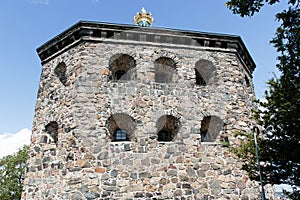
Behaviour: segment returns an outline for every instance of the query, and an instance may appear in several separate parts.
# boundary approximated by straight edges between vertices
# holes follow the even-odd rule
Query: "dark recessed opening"
[[[167,130],[162,130],[158,132],[158,141],[172,141],[171,132]]]
[[[166,142],[173,141],[173,140],[177,134],[180,125],[180,121],[175,117],[171,115],[163,115],[157,120],[156,125],[158,131],[157,134],[157,140],[161,142]]]

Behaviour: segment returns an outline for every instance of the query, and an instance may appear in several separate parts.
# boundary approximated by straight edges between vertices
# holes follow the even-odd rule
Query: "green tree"
[[[264,127],[264,138],[260,143],[261,152],[259,158],[267,164],[262,167],[264,178],[268,183],[277,184],[285,183],[295,186],[300,186],[300,80],[299,76],[300,72],[300,19],[299,0],[287,0],[288,9],[276,14],[276,18],[281,24],[277,29],[274,37],[271,41],[279,54],[277,67],[281,72],[278,78],[275,77],[268,81],[269,90],[265,92],[266,100],[265,102],[258,101],[262,109],[255,111],[258,123]],[[253,15],[257,12],[266,4],[272,5],[277,3],[281,0],[231,0],[226,3],[227,7],[232,10],[234,14],[238,14],[243,17]],[[300,199],[299,191],[294,190],[293,199]],[[249,167],[248,171],[253,173],[253,168]],[[241,147],[240,151],[246,150]]]
[[[16,153],[12,155],[9,155],[0,159],[0,199],[3,200],[17,200],[21,198],[22,188],[22,183],[24,178],[24,174],[26,165],[26,161],[28,156],[28,151],[29,147],[25,145],[25,146]]]

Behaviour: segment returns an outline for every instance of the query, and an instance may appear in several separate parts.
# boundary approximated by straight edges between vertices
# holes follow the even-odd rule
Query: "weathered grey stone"
[[[133,179],[137,179],[137,173],[134,173],[134,172],[130,174],[130,177]]]
[[[144,194],[139,192],[135,194],[134,197],[135,198],[140,198],[144,197]]]
[[[102,152],[97,156],[97,159],[101,160],[109,158],[108,157],[108,152],[106,151]]]
[[[146,151],[144,147],[138,147],[138,152],[141,153],[146,153]]]
[[[86,199],[89,200],[97,199],[97,198],[101,196],[97,193],[96,193],[89,192],[85,194]]]
[[[226,194],[230,194],[234,192],[236,190],[232,189],[223,189],[223,192]]]
[[[145,139],[142,139],[139,141],[141,146],[145,146],[146,144],[146,143]]]
[[[190,134],[191,133],[186,132],[182,132],[181,135],[182,138],[185,139],[189,138]]]
[[[93,144],[89,139],[85,138],[82,140],[83,146],[88,147],[93,145]]]
[[[71,199],[74,200],[82,200],[83,198],[82,194],[79,192],[74,192],[76,193],[72,194]]]
[[[241,180],[237,182],[237,187],[241,189],[245,189],[246,187],[246,183],[242,180]]]
[[[101,151],[101,147],[97,146],[95,146],[94,149],[93,153],[97,154],[98,153]]]
[[[228,169],[224,171],[223,174],[224,175],[228,175],[232,173],[233,172],[229,169]]]
[[[45,163],[50,162],[50,157],[44,157],[42,162]]]
[[[129,192],[141,191],[145,188],[142,187],[144,186],[140,184],[136,185],[130,185],[126,187],[126,190]]]
[[[183,183],[182,186],[182,188],[187,189],[191,189],[192,188],[190,184],[186,183]]]
[[[80,191],[83,193],[85,193],[89,191],[88,186],[87,185],[83,185],[82,187],[81,185]]]
[[[192,177],[196,177],[196,175],[195,170],[189,167],[186,169],[187,174]]]
[[[151,178],[152,177],[151,173],[147,172],[142,172],[140,173],[139,174],[139,178],[143,179],[144,178]]]
[[[105,173],[101,176],[102,181],[103,180],[108,180],[109,179],[109,175]]]
[[[176,146],[174,145],[167,148],[167,153],[170,154],[175,153],[177,150]]]
[[[144,159],[141,161],[144,166],[149,166],[150,164],[150,162],[148,158]]]
[[[68,181],[69,186],[70,185],[73,185],[81,183],[83,181],[79,178],[72,178],[72,179]]]
[[[182,196],[182,190],[178,189],[176,191],[175,189],[174,196]]]
[[[173,177],[173,176],[177,176],[177,170],[171,169],[167,171],[167,175]]]
[[[180,181],[185,182],[189,181],[189,177],[185,175],[179,175],[179,177]]]
[[[220,189],[221,188],[220,183],[219,181],[214,181],[211,183],[210,184],[211,189]]]
[[[112,191],[110,192],[114,191],[118,191],[119,189],[119,188],[114,186],[110,186],[104,189],[108,190],[106,191]]]
[[[220,194],[220,189],[211,189],[211,193],[212,195],[216,195]]]
[[[253,194],[257,192],[257,189],[250,188],[246,188],[244,191],[244,193],[250,195],[248,194]]]
[[[123,159],[122,162],[123,165],[133,165],[133,160],[131,159],[125,158],[127,159]]]
[[[124,151],[130,151],[130,144],[124,144]]]
[[[200,177],[205,177],[205,172],[202,170],[197,170],[197,176]]]
[[[151,163],[154,164],[159,164],[160,163],[160,159],[153,158],[152,160],[151,158]]]
[[[70,199],[69,196],[69,194],[65,193],[63,193],[61,197],[62,200],[66,200]]]
[[[70,172],[81,171],[82,169],[78,167],[73,167],[75,168],[70,168],[68,169]]]
[[[109,191],[103,191],[101,195],[101,197],[105,197],[110,196],[111,192]]]
[[[110,173],[111,176],[116,177],[118,176],[118,171],[116,170],[112,170]]]

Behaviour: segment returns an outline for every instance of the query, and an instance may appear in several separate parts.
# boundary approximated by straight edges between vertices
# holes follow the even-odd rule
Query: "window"
[[[44,136],[41,136],[40,143],[48,143],[48,137],[46,135],[42,135]]]
[[[106,123],[106,127],[107,127],[110,134],[110,137],[111,141],[130,141],[133,137],[133,136],[135,129],[135,124],[134,119],[127,114],[121,113],[117,113],[108,118],[108,119]]]
[[[245,82],[247,87],[250,87],[250,82],[249,78],[245,75]]]
[[[54,72],[60,81],[65,87],[67,82],[66,71],[66,64],[63,62],[61,62],[61,64],[60,62],[54,70]]]
[[[205,116],[201,122],[200,135],[201,133],[201,141],[204,142],[214,142],[219,135],[220,132],[224,126],[224,122],[219,117],[215,116]]]
[[[125,130],[119,129],[117,129],[115,134],[116,136],[115,137],[115,141],[124,141],[129,140],[127,138],[127,134]]]
[[[198,61],[197,61],[195,65],[195,67],[196,85],[204,86],[208,84],[209,84],[210,79],[212,78],[214,73],[216,69],[212,62],[207,60],[202,59]]]
[[[133,57],[130,56],[125,54],[116,54],[110,58],[109,65],[109,67],[111,71],[111,75],[110,80],[115,81],[122,81],[135,80],[136,78],[136,71],[135,69],[136,63]]]
[[[175,117],[171,115],[164,115],[159,118],[156,124],[156,127],[158,131],[157,133],[157,137],[158,141],[166,142],[171,141],[173,141],[178,132],[180,124],[179,120]]]
[[[58,123],[54,121],[53,121],[49,123],[45,126],[45,130],[48,135],[51,136],[52,140],[53,141],[47,141],[50,142],[54,142],[56,145],[58,141]],[[46,137],[42,137],[42,140],[45,144],[47,140],[47,138]]]
[[[176,64],[173,59],[165,57],[160,57],[154,62],[155,72],[155,82],[160,83],[171,83],[172,81],[173,76],[176,72]]]

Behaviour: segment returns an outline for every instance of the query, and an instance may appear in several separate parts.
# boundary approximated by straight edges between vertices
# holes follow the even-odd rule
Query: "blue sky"
[[[240,35],[257,65],[254,75],[255,92],[258,98],[262,98],[266,87],[266,81],[273,76],[272,72],[276,72],[275,66],[276,62],[276,52],[269,42],[273,36],[277,26],[274,15],[285,7],[284,3],[279,4],[271,7],[267,6],[259,13],[251,18],[242,18],[233,14],[224,5],[227,0],[190,0],[186,1],[178,0],[84,0],[3,0],[0,4],[0,83],[0,134],[9,133],[15,133],[24,128],[31,129],[37,92],[41,70],[41,65],[35,49],[76,23],[81,20],[129,24],[133,24],[133,17],[143,6],[153,14],[155,21],[153,27],[161,27],[208,32]]]

